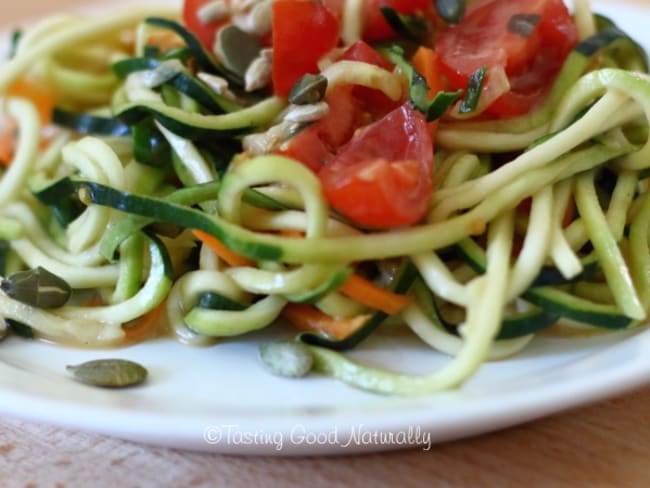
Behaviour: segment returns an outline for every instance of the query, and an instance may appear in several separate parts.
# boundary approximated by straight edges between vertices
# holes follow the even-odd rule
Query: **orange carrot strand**
[[[231,266],[252,266],[256,263],[252,260],[236,253],[230,249],[217,238],[205,232],[195,229],[192,232],[196,238],[204,244],[208,246],[224,261]]]
[[[161,315],[165,307],[165,303],[164,301],[157,306],[137,319],[133,321],[124,327],[125,337],[125,342],[132,343],[140,342],[153,336],[158,331],[161,324]]]
[[[398,294],[383,288],[362,277],[357,274],[352,274],[339,289],[342,293],[355,300],[363,304],[391,315],[397,314],[409,305],[412,299],[406,295]]]
[[[281,315],[288,320],[295,328],[301,331],[305,331],[320,332],[333,339],[340,340],[344,339],[352,334],[366,322],[370,315],[361,315],[349,318],[344,318],[334,317],[324,313],[312,305],[299,303],[291,303],[286,305]]]

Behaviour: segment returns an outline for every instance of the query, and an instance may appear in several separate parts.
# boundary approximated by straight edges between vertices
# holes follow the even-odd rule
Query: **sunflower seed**
[[[232,16],[232,20],[233,24],[246,33],[258,36],[263,36],[269,33],[272,27],[272,0],[263,0],[253,4],[253,5],[244,11],[240,11]]]
[[[247,69],[244,77],[245,85],[245,91],[250,92],[264,87],[270,84],[272,72],[272,63],[269,57],[261,53],[258,57],[253,60]]]
[[[306,123],[313,122],[322,118],[329,112],[329,105],[325,102],[318,102],[318,103],[306,105],[294,105],[290,106],[283,119],[288,122],[299,123]]]
[[[196,10],[196,16],[201,24],[206,25],[226,19],[230,16],[231,12],[230,8],[225,0],[214,0],[206,3]]]

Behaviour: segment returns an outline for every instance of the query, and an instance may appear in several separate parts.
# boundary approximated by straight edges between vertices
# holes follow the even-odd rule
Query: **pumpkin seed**
[[[275,375],[289,377],[303,377],[312,369],[313,363],[313,358],[309,350],[305,345],[294,342],[267,342],[259,346],[259,356],[264,365]]]
[[[328,82],[327,78],[318,74],[306,74],[296,81],[289,94],[289,102],[295,105],[299,105],[314,104],[321,101],[326,93]]]
[[[464,16],[465,12],[465,0],[435,0],[436,11],[444,21],[450,24],[455,24],[460,22]]]
[[[260,44],[256,37],[245,32],[232,24],[222,28],[218,31],[215,48],[215,53],[225,67],[243,79],[251,62],[259,56],[261,48]]]
[[[0,288],[10,297],[23,303],[40,308],[57,308],[63,306],[69,299],[72,291],[70,285],[63,279],[43,268],[39,267],[30,270],[17,272],[12,274],[0,282]]]
[[[507,27],[509,32],[519,35],[525,38],[529,37],[535,30],[541,20],[541,16],[538,14],[527,14],[523,13],[521,14],[515,14],[509,19]]]
[[[148,373],[146,369],[141,365],[132,361],[121,359],[99,359],[82,363],[78,365],[70,365],[66,366],[67,370],[72,372],[74,376],[77,380],[90,385],[109,388],[119,388],[133,386],[141,383],[146,380]]]

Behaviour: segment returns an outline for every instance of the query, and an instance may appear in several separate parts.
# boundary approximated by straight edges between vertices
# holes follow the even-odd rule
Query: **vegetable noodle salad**
[[[259,355],[274,373],[297,377],[313,370],[357,387],[386,394],[422,394],[458,387],[486,361],[514,355],[545,329],[618,330],[645,324],[650,306],[650,138],[650,84],[644,50],[608,18],[593,13],[586,1],[576,1],[570,12],[561,0],[436,0],[186,0],[181,8],[133,8],[92,18],[58,14],[14,35],[11,57],[0,69],[4,112],[0,134],[0,237],[2,241],[0,311],[10,331],[79,346],[117,346],[150,339],[167,326],[181,343],[204,345],[271,326],[294,333],[296,340],[262,345]],[[418,376],[376,369],[353,361],[344,354],[383,330],[408,330],[450,360],[441,369]]]

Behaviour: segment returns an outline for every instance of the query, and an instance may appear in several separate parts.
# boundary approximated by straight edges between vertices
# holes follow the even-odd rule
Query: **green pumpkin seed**
[[[222,28],[218,31],[215,49],[215,53],[223,65],[228,69],[243,79],[249,66],[259,55],[261,50],[261,46],[257,38],[243,31],[232,24]]]
[[[264,365],[275,375],[289,377],[303,377],[312,369],[313,363],[313,358],[308,348],[302,344],[294,342],[270,342],[259,345],[259,356]]]
[[[4,279],[0,283],[0,288],[10,297],[23,303],[40,308],[57,308],[63,306],[67,302],[71,295],[72,291],[70,286],[66,281],[45,269],[40,266],[31,270],[17,272]]]
[[[327,77],[317,74],[306,74],[296,81],[290,92],[288,98],[291,104],[298,105],[315,104],[322,100],[325,95],[328,83]]]
[[[465,0],[435,0],[436,11],[445,22],[449,24],[455,24],[460,22],[464,16],[465,12]]]
[[[89,361],[78,365],[70,365],[66,366],[67,370],[72,372],[74,376],[77,380],[90,385],[109,388],[118,388],[134,386],[145,381],[148,374],[147,370],[141,365],[132,361],[121,359],[101,359]]]
[[[507,27],[509,32],[513,33],[525,38],[529,37],[535,30],[541,20],[541,16],[538,14],[527,14],[523,13],[521,14],[515,14],[509,19]]]

